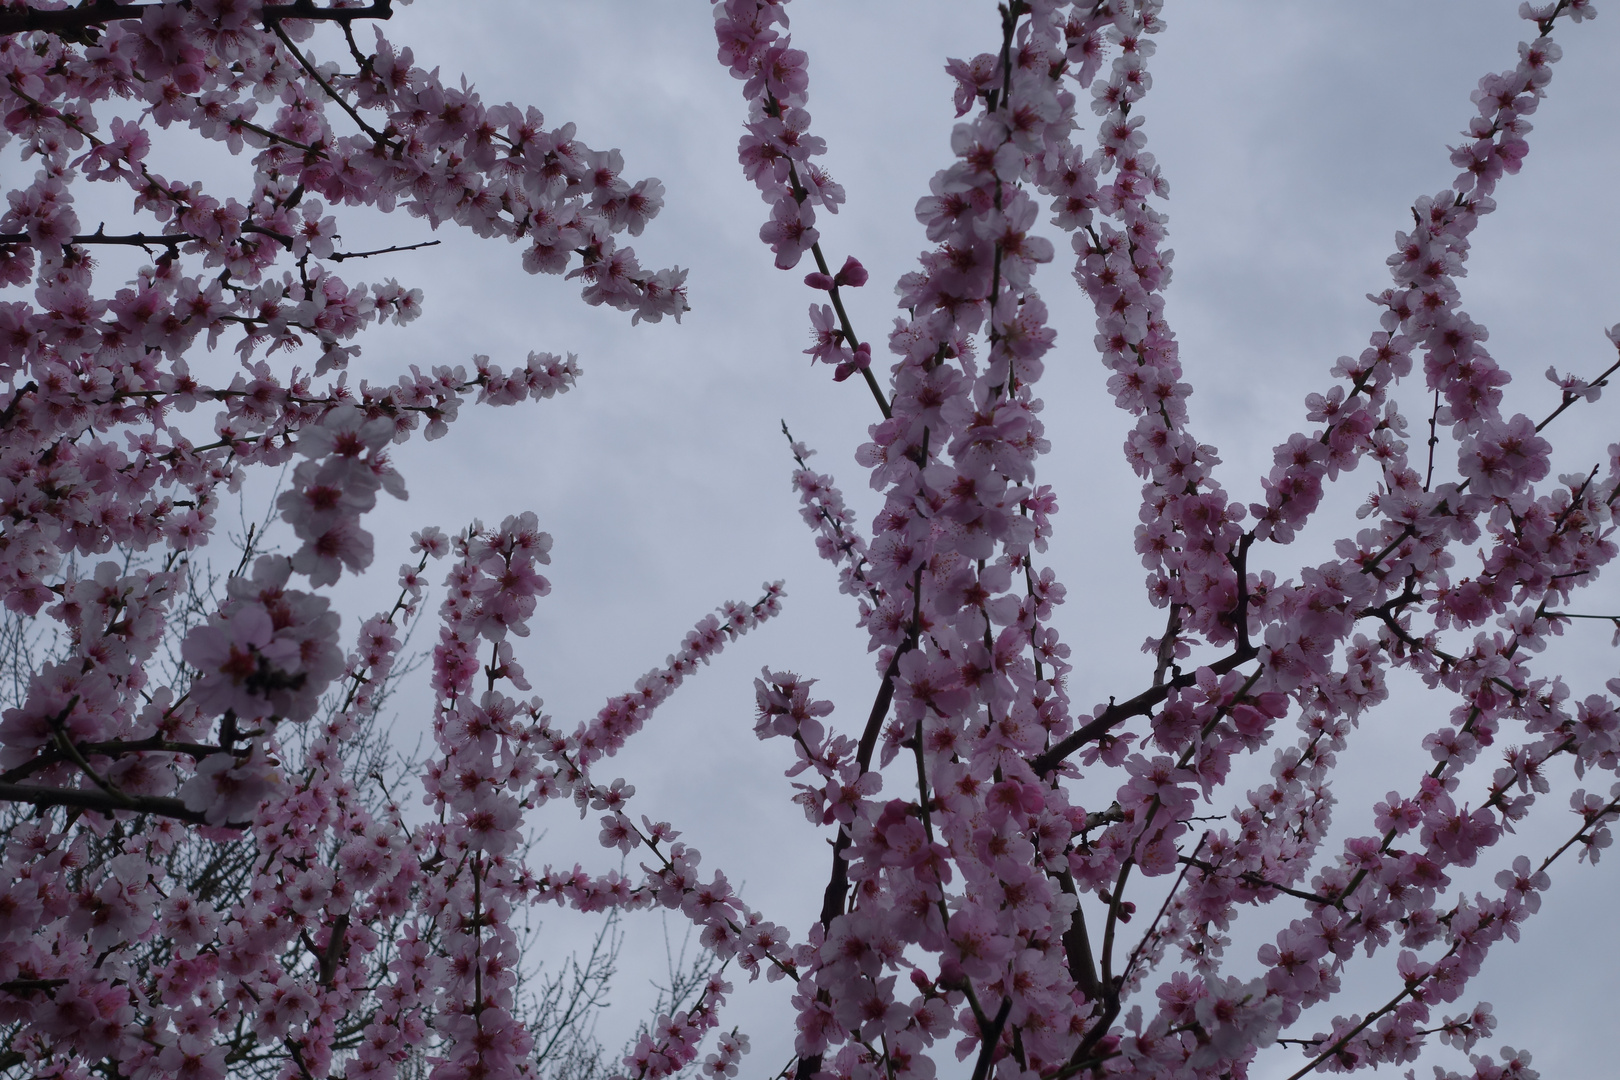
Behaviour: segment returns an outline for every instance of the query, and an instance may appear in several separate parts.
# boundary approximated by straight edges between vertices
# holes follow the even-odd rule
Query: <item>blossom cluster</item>
[[[579,279],[586,299],[652,322],[685,311],[684,272],[642,270],[621,235],[638,235],[663,204],[659,182],[626,178],[620,153],[594,150],[532,109],[484,104],[467,84],[448,85],[365,24],[391,14],[387,1],[367,7],[205,2],[80,6],[12,4],[0,11],[0,147],[21,167],[0,210],[0,500],[0,597],[16,617],[54,625],[60,649],[34,670],[0,721],[0,798],[38,813],[7,822],[1,856],[8,875],[0,949],[0,1014],[9,1030],[5,1068],[78,1075],[93,1062],[126,1076],[223,1076],[244,1061],[281,1061],[291,1075],[390,1075],[436,1046],[438,1075],[454,1074],[466,1056],[522,1055],[524,1034],[505,1009],[518,961],[502,924],[439,925],[485,888],[490,912],[526,895],[480,861],[510,850],[516,803],[504,790],[457,793],[440,833],[406,826],[406,811],[362,798],[349,759],[397,664],[401,626],[424,597],[423,564],[402,568],[399,602],[362,625],[347,656],[326,587],[373,562],[374,539],[361,523],[381,492],[406,497],[388,450],[417,433],[440,438],[465,404],[508,405],[567,392],[580,372],[575,358],[536,352],[511,372],[488,360],[411,369],[392,383],[349,382],[346,369],[366,325],[415,319],[422,294],[395,281],[346,282],[337,266],[427,245],[342,251],[340,207],[394,211],[522,244],[525,269]],[[186,608],[221,502],[256,466],[288,468],[276,515],[294,540],[290,555],[256,555],[256,533],[214,607]],[[528,559],[447,614],[472,619],[451,642],[520,632],[543,585]],[[172,175],[185,159],[162,161],[160,129],[181,130],[249,160],[251,186],[233,198]],[[86,231],[75,207],[83,183],[113,183],[133,201],[130,227]],[[232,866],[242,844],[261,854],[235,870],[239,893],[185,872],[194,844],[218,846],[214,867]],[[489,978],[489,1006],[451,979],[472,948]],[[451,849],[478,853],[469,872],[435,873]],[[346,61],[320,61],[308,45],[326,32]],[[479,710],[504,706],[468,700],[446,706],[461,724]],[[445,546],[430,530],[423,552]]]
[[[1415,231],[1399,233],[1379,326],[1361,357],[1337,362],[1338,384],[1306,401],[1309,428],[1278,447],[1261,503],[1232,502],[1217,479],[1218,452],[1192,434],[1177,341],[1167,319],[1166,181],[1150,151],[1140,107],[1151,89],[1158,3],[1027,4],[1004,8],[1002,51],[948,64],[957,86],[954,157],[916,209],[933,247],[900,282],[889,395],[858,457],[884,500],[867,543],[831,480],[800,466],[793,479],[821,551],[859,602],[883,680],[860,742],[828,730],[802,679],[772,674],[760,684],[761,734],[793,738],[796,802],[837,833],[815,962],[799,982],[798,1076],[932,1075],[933,1040],[957,1032],[956,1055],[1014,1074],[1226,1075],[1334,992],[1351,953],[1398,943],[1405,990],[1388,1005],[1297,1042],[1330,1069],[1411,1061],[1433,1033],[1466,1049],[1493,1026],[1488,1007],[1426,1029],[1433,1006],[1456,1000],[1494,942],[1513,937],[1548,880],[1525,864],[1501,875],[1502,896],[1446,896],[1448,867],[1469,867],[1529,810],[1552,758],[1571,754],[1577,774],[1617,765],[1609,740],[1615,700],[1598,695],[1568,707],[1563,679],[1533,674],[1528,658],[1565,625],[1557,611],[1612,558],[1620,456],[1548,489],[1546,423],[1500,413],[1507,376],[1483,349],[1484,329],[1462,311],[1457,283],[1472,231],[1526,154],[1530,122],[1561,52],[1547,36],[1555,20],[1591,17],[1587,3],[1524,10],[1539,32],[1512,69],[1481,80],[1453,188],[1414,204]],[[1070,707],[1065,647],[1046,622],[1064,590],[1034,564],[1056,503],[1032,481],[1044,445],[1033,388],[1053,339],[1029,276],[1055,249],[1030,231],[1039,213],[1031,192],[1050,198],[1051,224],[1072,235],[1075,280],[1096,308],[1096,341],[1117,404],[1136,419],[1124,455],[1145,483],[1137,540],[1151,601],[1168,612],[1151,687],[1079,715]],[[1459,699],[1450,723],[1427,738],[1435,769],[1377,809],[1376,828],[1323,867],[1332,766],[1362,711],[1385,700],[1388,668],[1409,667]],[[1292,543],[1331,485],[1367,457],[1380,471],[1363,532],[1293,580],[1251,567],[1251,555]],[[715,7],[722,52],[754,108],[791,51],[779,5],[732,2]],[[1414,469],[1393,390],[1418,359],[1435,407],[1430,429],[1451,433],[1457,480]],[[1259,953],[1259,978],[1224,975],[1225,930],[1241,905],[1304,901],[1307,909]],[[1190,829],[1238,758],[1264,749],[1292,713],[1302,737],[1275,752],[1271,782],[1240,800],[1226,828]],[[1171,898],[1123,961],[1113,949],[1136,907],[1123,897],[1131,875],[1178,875]],[[1457,792],[1463,772],[1509,721],[1529,739],[1474,799]],[[1577,791],[1578,842],[1594,859],[1607,842],[1615,802]],[[811,309],[817,355],[854,339],[843,305]],[[1123,773],[1099,814],[1074,806],[1094,766]],[[1093,151],[1072,144],[1080,92],[1098,119]],[[1495,620],[1503,630],[1452,652],[1442,634]],[[1489,538],[1477,572],[1456,581],[1457,548]],[[1589,380],[1553,375],[1569,407],[1614,372]],[[783,259],[780,200],[762,237]],[[794,107],[808,102],[808,80],[792,62]],[[757,146],[745,138],[740,157],[757,183]],[[916,760],[894,774],[878,772],[904,750]],[[1148,719],[1135,753],[1125,721]],[[819,236],[801,230],[796,242],[820,255]],[[896,776],[911,794],[881,795]],[[1149,981],[1171,955],[1180,967]]]
[[[627,854],[644,851],[654,861],[641,863],[638,881],[614,871],[592,876],[577,865],[568,871],[547,867],[532,884],[533,898],[590,912],[658,906],[679,911],[700,930],[700,943],[725,963],[735,961],[754,978],[796,976],[796,963],[806,959],[791,952],[785,929],[766,920],[743,903],[722,871],[705,878],[698,869],[702,854],[677,839],[682,834],[669,823],[641,815],[639,825],[625,812],[636,789],[618,778],[605,785],[593,779],[590,766],[616,753],[683,681],[730,642],[780,612],[781,582],[766,584],[764,595],[752,605],[729,603],[703,620],[687,635],[679,652],[638,680],[635,692],[612,698],[592,720],[567,737],[549,728],[542,731],[542,756],[550,763],[540,774],[532,798],[535,805],[570,795],[584,817],[589,810],[602,811],[599,843]],[[661,1080],[695,1063],[705,1036],[716,1028],[731,985],[717,974],[710,977],[692,1007],[659,1016],[622,1060],[621,1080]],[[734,1031],[718,1036],[717,1051],[706,1056],[701,1069],[710,1077],[732,1076],[749,1040]]]
[[[742,906],[721,872],[706,881],[696,872],[701,855],[674,841],[680,834],[666,823],[634,822],[625,811],[636,790],[621,779],[598,784],[590,767],[620,750],[682,682],[735,639],[780,612],[781,584],[773,582],[753,605],[727,603],[688,633],[679,652],[638,681],[634,691],[611,699],[592,720],[565,737],[552,723],[539,698],[513,699],[503,689],[531,690],[511,640],[528,636],[530,619],[551,585],[536,567],[548,563],[552,540],[531,512],[508,518],[497,531],[474,528],[451,541],[434,530],[416,536],[425,558],[452,550],[458,559],[446,578],[439,643],[433,652],[434,734],[440,752],[424,772],[424,802],[438,819],[414,838],[427,863],[455,868],[425,878],[414,928],[420,940],[440,943],[437,951],[422,950],[418,970],[400,971],[384,1028],[392,1049],[412,1016],[429,1016],[445,1050],[440,1059],[447,1075],[518,1075],[534,1047],[529,1032],[517,1021],[513,998],[522,965],[513,918],[527,904],[553,902],[592,911],[645,908],[655,903],[682,911],[702,929],[702,944],[758,975],[761,961],[783,963],[785,934]],[[525,813],[570,797],[582,813],[602,810],[602,846],[629,852],[644,844],[656,861],[637,882],[613,872],[593,878],[580,870],[531,869],[524,858]],[[691,1008],[660,1016],[622,1062],[625,1077],[650,1080],[672,1075],[695,1061],[703,1038],[715,1027],[731,985],[715,975]],[[723,1038],[709,1071],[723,1073],[745,1044]]]
[[[211,726],[206,699],[185,709],[162,687],[124,737],[96,741],[84,730],[55,749],[99,747],[78,769],[102,777],[106,791],[129,805],[106,822],[116,855],[103,865],[87,864],[86,837],[48,816],[11,831],[4,859],[9,880],[4,960],[8,1019],[23,1029],[12,1049],[37,1069],[53,1061],[116,1059],[129,1076],[224,1076],[232,1046],[245,1036],[325,1074],[334,1066],[344,1022],[372,996],[371,975],[422,874],[397,817],[371,813],[347,773],[346,750],[398,656],[403,603],[365,622],[358,647],[345,659],[313,627],[336,621],[323,600],[286,588],[288,560],[264,555],[249,576],[232,579],[223,611],[187,637],[186,650],[207,649],[221,619],[242,647],[240,670],[257,669],[258,685],[228,685],[231,668],[195,682],[192,699],[231,698],[252,733],[227,724],[218,746],[201,745]],[[219,827],[277,856],[254,864],[238,900],[186,882],[176,865],[186,819]],[[281,770],[271,710],[298,717],[300,691],[340,675],[347,690],[309,734],[300,773]],[[75,582],[69,592],[74,617],[117,627],[121,611],[147,623],[162,620],[141,610],[142,592],[105,562],[94,580]],[[46,750],[9,773],[42,792],[61,769]],[[152,940],[166,943],[153,966],[142,966],[133,947]],[[163,825],[145,830],[132,827],[143,814],[157,814]],[[54,785],[71,792],[69,777],[57,775]],[[314,645],[300,660],[299,643]]]
[[[155,0],[145,4],[0,4],[0,146],[36,169],[0,214],[0,288],[32,291],[0,302],[0,590],[8,613],[53,630],[58,646],[0,715],[0,802],[26,811],[0,827],[0,1066],[39,1075],[218,1078],[262,1066],[289,1077],[529,1077],[543,1071],[523,1006],[522,913],[547,902],[586,912],[679,911],[718,967],[640,1030],[617,1067],[624,1080],[737,1076],[750,1039],[724,1023],[729,967],[791,985],[795,1080],[932,1080],[954,1055],[975,1080],[1244,1076],[1274,1043],[1303,1050],[1303,1074],[1412,1063],[1434,1041],[1468,1054],[1473,1080],[1534,1076],[1527,1052],[1473,1053],[1496,1027],[1490,1005],[1463,1000],[1490,951],[1539,909],[1560,855],[1598,862],[1620,817],[1620,678],[1584,696],[1536,658],[1583,614],[1569,605],[1616,555],[1620,443],[1590,469],[1553,478],[1551,427],[1574,405],[1596,402],[1620,361],[1589,377],[1550,371],[1560,404],[1541,420],[1511,410],[1510,385],[1460,287],[1474,234],[1523,162],[1560,53],[1553,30],[1595,14],[1587,0],[1522,7],[1533,29],[1512,67],[1480,80],[1449,188],[1417,199],[1396,240],[1365,351],[1339,359],[1247,506],[1226,494],[1218,450],[1198,440],[1169,309],[1168,192],[1144,123],[1163,0],[1008,0],[991,51],[947,62],[957,123],[915,215],[929,246],[899,282],[885,374],[854,324],[862,261],[828,261],[821,230],[847,199],[811,126],[809,56],[792,45],[785,0],[712,0],[718,56],[746,101],[738,162],[767,205],[758,236],[782,271],[812,258],[809,356],[870,391],[878,412],[856,453],[877,509],[867,520],[789,434],[801,511],[868,641],[877,687],[858,730],[839,731],[815,678],[767,665],[755,682],[755,734],[783,756],[792,799],[831,851],[819,915],[798,937],[743,900],[739,887],[607,766],[689,677],[781,610],[782,583],[700,619],[666,661],[572,727],[548,717],[523,667],[553,548],[534,513],[417,534],[394,600],[344,649],[330,589],[375,560],[365,515],[407,489],[389,448],[444,435],[464,404],[510,405],[568,392],[577,361],[538,351],[510,372],[482,357],[351,386],[346,371],[365,325],[415,318],[422,296],[394,280],[349,284],[335,267],[425,245],[340,251],[338,213],[367,206],[522,244],[524,269],[581,281],[583,299],[652,323],[685,311],[684,271],[645,271],[627,245],[661,209],[664,189],[530,108],[486,104],[371,28],[390,1]],[[1057,617],[1069,594],[1044,560],[1059,504],[1037,473],[1049,446],[1039,388],[1057,341],[1036,276],[1058,253],[1064,235],[1143,498],[1133,544],[1164,622],[1140,688],[1080,688]],[[432,558],[448,558],[428,665],[433,743],[415,804],[359,792],[357,740],[402,669],[403,627],[423,613]],[[1339,755],[1403,668],[1448,703],[1421,743],[1432,764],[1393,785],[1341,843],[1327,844]],[[286,468],[274,512],[292,553],[263,553],[254,534],[213,602],[186,607],[221,502],[256,466]],[[235,199],[159,173],[156,131],[173,127],[249,160],[253,184]],[[1358,530],[1323,559],[1285,567],[1330,490],[1364,464],[1372,475]],[[531,826],[553,804],[596,815],[606,867],[532,862]],[[1574,835],[1540,860],[1495,852],[1568,763]],[[140,227],[82,232],[75,184],[123,184]],[[1388,999],[1328,1018],[1351,962],[1375,964],[1394,982]],[[1232,922],[1255,907],[1275,931],[1252,960],[1229,955]],[[234,893],[179,869],[199,849],[242,884]],[[1426,408],[1427,461],[1412,452],[1411,400]],[[101,261],[134,265],[114,290]],[[1233,799],[1233,776],[1266,776]]]

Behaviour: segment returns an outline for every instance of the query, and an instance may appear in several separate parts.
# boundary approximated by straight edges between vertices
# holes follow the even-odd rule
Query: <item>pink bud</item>
[[[852,287],[859,287],[865,284],[869,277],[868,272],[860,262],[852,256],[847,258],[845,263],[834,279],[834,283],[840,285],[848,285]]]
[[[870,343],[862,343],[855,350],[851,359],[839,363],[836,368],[834,378],[836,382],[842,382],[856,372],[869,368],[871,357]]]
[[[804,283],[813,288],[825,291],[831,291],[835,284],[834,278],[819,272],[812,272],[805,276]]]

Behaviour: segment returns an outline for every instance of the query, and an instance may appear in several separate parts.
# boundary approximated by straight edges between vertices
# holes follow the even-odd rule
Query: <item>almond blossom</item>
[[[578,284],[582,301],[652,323],[687,312],[686,270],[647,270],[623,239],[657,229],[666,188],[529,105],[493,104],[384,36],[393,3],[230,0],[64,5],[39,1],[0,6],[0,147],[22,162],[0,217],[0,590],[8,612],[56,636],[0,718],[0,801],[22,812],[0,835],[0,1069],[45,1076],[535,1077],[544,1054],[523,1014],[523,918],[542,903],[590,913],[677,912],[715,961],[691,996],[650,1016],[617,1064],[616,1077],[738,1076],[751,1040],[726,1019],[736,975],[791,983],[793,1058],[778,1075],[825,1080],[1242,1076],[1278,1046],[1306,1073],[1409,1065],[1433,1042],[1467,1055],[1474,1080],[1534,1076],[1528,1052],[1472,1053],[1497,1023],[1469,984],[1571,862],[1600,863],[1620,814],[1620,678],[1582,697],[1542,657],[1547,637],[1620,616],[1571,608],[1616,554],[1620,444],[1585,470],[1549,478],[1561,414],[1596,404],[1620,360],[1584,375],[1548,370],[1560,403],[1540,420],[1526,414],[1462,285],[1476,232],[1529,157],[1565,34],[1596,14],[1589,0],[1522,5],[1527,40],[1472,92],[1450,183],[1401,213],[1364,351],[1335,361],[1294,432],[1279,431],[1255,502],[1232,498],[1218,448],[1199,440],[1170,310],[1169,181],[1149,147],[1161,0],[1013,0],[987,12],[986,52],[945,61],[956,116],[914,215],[926,240],[882,335],[860,336],[867,265],[828,257],[821,227],[848,202],[812,113],[812,57],[794,45],[785,0],[711,0],[718,61],[740,88],[738,165],[764,202],[747,228],[810,291],[808,353],[874,411],[858,448],[876,512],[864,518],[786,428],[801,512],[868,642],[874,689],[849,726],[813,676],[767,665],[755,680],[755,734],[779,757],[826,885],[809,926],[781,926],[743,896],[741,868],[708,866],[674,813],[608,772],[678,688],[782,609],[783,583],[702,616],[668,657],[585,719],[553,720],[525,670],[551,585],[553,540],[533,511],[416,534],[396,594],[346,638],[333,587],[371,567],[378,493],[407,498],[391,447],[443,435],[469,409],[556,398],[583,374],[575,357],[535,351],[510,371],[483,355],[350,384],[363,329],[415,319],[423,296],[397,280],[351,281],[343,261],[406,254],[435,242],[348,251],[342,227],[361,208],[520,244],[513,265]],[[1058,357],[1053,304],[1089,305],[1108,392],[1129,420],[1122,457],[1141,485],[1133,551],[1163,622],[1137,685],[1082,686],[1058,611],[1071,595],[1045,560],[1060,502],[1040,473],[1050,448],[1041,380]],[[432,559],[445,560],[425,661],[432,746],[415,790],[377,805],[356,792],[362,728],[405,663],[407,626],[423,617]],[[1403,668],[1432,692],[1424,762],[1329,843],[1337,757]],[[220,505],[251,473],[285,470],[273,515],[291,550],[262,552],[256,532],[206,609],[187,607],[187,578],[221,534]],[[557,804],[594,818],[600,863],[545,863],[527,836]],[[234,194],[188,179],[164,132],[223,145],[252,175]],[[1295,560],[1330,491],[1360,469],[1367,494],[1355,532]],[[1574,832],[1535,858],[1498,849],[1546,797],[1568,805]],[[87,183],[114,184],[130,223],[89,233],[78,208]],[[236,894],[178,874],[177,851],[240,863]],[[1263,909],[1270,939],[1252,957],[1227,954],[1242,908]],[[1351,963],[1389,979],[1389,995],[1364,1003],[1343,990]],[[102,247],[138,252],[131,277],[109,283]]]

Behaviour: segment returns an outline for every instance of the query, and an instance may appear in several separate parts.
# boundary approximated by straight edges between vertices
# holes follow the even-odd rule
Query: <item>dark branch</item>
[[[1196,680],[1196,672],[1185,672],[1122,703],[1111,704],[1097,717],[1031,760],[1030,766],[1039,775],[1051,772],[1068,756],[1090,742],[1107,733],[1110,728],[1132,717],[1149,715],[1154,707],[1164,701],[1172,689],[1193,685]],[[1238,650],[1208,667],[1217,674],[1225,674],[1257,656],[1259,651],[1252,646]]]
[[[993,1063],[996,1049],[998,1045],[1012,1006],[1012,999],[1009,995],[1003,1001],[988,1031],[982,1033],[981,1049],[972,1076],[972,1080],[985,1080]]]
[[[168,741],[159,734],[143,740],[133,741],[116,740],[100,742],[71,744],[77,752],[87,757],[107,757],[114,758],[133,753],[156,752],[186,754],[197,760],[225,751],[222,746]],[[59,749],[46,746],[38,756],[0,774],[0,783],[19,781],[42,769],[71,759]]]
[[[172,256],[181,245],[199,240],[197,236],[185,233],[155,235],[140,233],[110,235],[99,231],[95,233],[75,235],[65,241],[64,246],[101,245],[131,246],[149,249],[155,246],[166,247]],[[411,251],[440,244],[439,239],[358,252],[335,252],[323,261],[339,262],[393,253]],[[0,245],[29,244],[34,243],[26,233],[0,233]],[[244,231],[270,236],[290,247],[294,238],[256,227],[250,224],[244,225]]]
[[[115,794],[99,790],[54,788],[11,783],[0,783],[0,802],[30,803],[41,808],[64,806],[110,814],[120,810],[171,818],[195,825],[209,825],[204,814],[187,808],[180,798]],[[239,823],[228,823],[226,827],[245,827]]]
[[[97,245],[117,245],[142,247],[163,246],[173,251],[181,245],[199,239],[191,234],[154,235],[139,233],[119,235],[109,235],[99,231],[95,233],[76,235],[66,240],[64,246]],[[26,233],[0,234],[0,244],[29,244],[34,243]]]
[[[1269,880],[1259,873],[1252,871],[1244,871],[1237,875],[1237,880],[1258,890],[1274,890],[1299,899],[1322,906],[1339,906],[1342,902],[1342,898],[1335,898],[1292,888]],[[1183,874],[1188,867],[1195,867],[1212,876],[1220,876],[1223,868],[1196,858],[1196,851],[1193,857],[1180,857],[1179,861],[1183,863]]]
[[[1100,987],[1095,960],[1090,943],[1082,906],[1078,902],[1078,892],[1071,873],[1066,869],[1057,876],[1062,892],[1077,897],[1077,902],[1068,928],[1063,934],[1061,940],[1065,950],[1065,956],[1071,977],[1089,1002],[1100,998]]]
[[[400,245],[360,252],[338,252],[327,257],[329,261],[340,262],[349,259],[367,258],[378,255],[415,250],[440,244],[439,240],[431,240],[407,245]]]
[[[57,10],[12,9],[0,13],[0,35],[40,31],[78,39],[83,31],[115,22],[140,20],[146,11],[171,6],[160,3],[121,4],[108,0],[92,0],[77,7]],[[376,0],[365,7],[335,8],[318,6],[310,0],[295,0],[297,2],[265,5],[261,13],[261,20],[268,25],[287,20],[329,21],[347,25],[357,20],[371,19],[388,20],[393,16],[392,0]]]
[[[48,993],[54,991],[58,987],[66,984],[69,980],[62,978],[51,978],[47,979],[33,978],[19,978],[0,983],[0,991],[16,994],[23,994],[43,991]]]

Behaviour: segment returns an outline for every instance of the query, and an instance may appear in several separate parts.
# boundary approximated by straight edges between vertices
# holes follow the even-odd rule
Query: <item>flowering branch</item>
[[[84,0],[76,7],[51,10],[22,6],[20,10],[0,11],[0,35],[38,31],[74,38],[83,31],[117,22],[140,20],[149,12],[161,11],[166,5],[162,3],[127,4],[114,0]],[[393,16],[392,0],[375,0],[363,6],[331,7],[319,5],[310,0],[296,0],[292,3],[264,4],[257,14],[264,24],[271,25],[287,19],[306,21],[331,21],[346,25],[358,20],[387,20]]]

